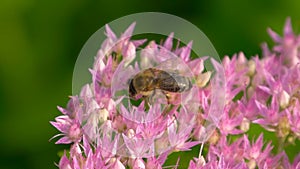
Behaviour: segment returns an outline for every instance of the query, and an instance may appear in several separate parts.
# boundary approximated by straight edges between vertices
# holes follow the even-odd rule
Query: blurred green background
[[[186,19],[199,27],[210,39],[221,56],[233,54],[243,50],[247,56],[260,54],[260,44],[264,41],[271,42],[266,32],[266,27],[271,27],[276,31],[281,33],[286,16],[291,16],[294,29],[299,33],[300,21],[300,1],[253,0],[249,1],[201,1],[197,0],[189,1],[152,1],[144,2],[136,0],[130,1],[95,1],[91,0],[81,1],[62,1],[54,0],[50,1],[34,0],[0,0],[0,35],[1,39],[0,52],[0,158],[0,169],[33,169],[56,168],[53,162],[58,162],[57,152],[65,147],[61,145],[54,145],[54,141],[49,142],[48,139],[59,132],[48,123],[60,114],[55,105],[65,106],[71,93],[73,68],[77,57],[84,43],[92,34],[106,23],[123,16],[133,13],[151,11],[170,13]]]

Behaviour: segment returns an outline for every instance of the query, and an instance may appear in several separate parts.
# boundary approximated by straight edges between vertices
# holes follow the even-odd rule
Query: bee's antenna
[[[133,79],[131,78],[129,78],[126,83],[129,85],[130,85],[130,84]]]

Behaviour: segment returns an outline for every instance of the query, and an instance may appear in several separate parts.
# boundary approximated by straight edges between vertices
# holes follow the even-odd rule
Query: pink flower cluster
[[[92,76],[92,83],[84,85],[79,96],[72,96],[66,108],[57,107],[63,114],[50,123],[62,133],[56,136],[62,136],[55,144],[70,144],[70,150],[65,152],[57,166],[62,169],[93,169],[104,168],[123,169],[127,168],[142,169],[181,168],[197,169],[216,168],[225,169],[234,168],[238,169],[242,168],[273,168],[300,169],[300,154],[290,161],[285,150],[285,145],[294,144],[300,137],[300,36],[295,35],[292,29],[289,17],[285,25],[283,38],[269,28],[268,32],[276,44],[271,50],[263,43],[263,57],[255,56],[248,60],[242,52],[231,57],[225,56],[221,64],[213,62],[215,67],[223,66],[225,73],[225,105],[223,114],[215,129],[208,134],[209,109],[212,104],[212,88],[211,84],[212,72],[204,72],[204,62],[208,57],[190,59],[192,41],[187,46],[173,45],[173,33],[160,45],[151,40],[141,52],[144,57],[164,56],[171,52],[179,58],[189,67],[195,80],[190,94],[183,96],[174,95],[171,99],[170,106],[162,108],[160,104],[147,105],[143,100],[136,106],[129,107],[122,102],[123,97],[115,98],[114,93],[111,89],[112,85],[119,89],[129,87],[121,83],[113,84],[114,74],[119,72],[118,80],[125,81],[143,69],[143,64],[139,65],[135,62],[138,47],[146,43],[146,40],[130,40],[135,24],[130,25],[128,29],[118,38],[110,28],[106,25],[106,32],[107,38],[103,43],[97,54],[93,67],[90,71]],[[163,165],[171,153],[181,151],[187,151],[202,143],[199,156],[189,160],[189,166],[181,167],[179,158],[173,166]],[[254,123],[267,130],[264,132],[274,132],[280,144],[277,152],[270,141],[264,141],[262,132],[257,138],[249,138],[248,133]],[[129,68],[118,72],[119,67],[125,67]],[[164,62],[164,57],[154,58]],[[202,152],[203,146],[208,152]],[[203,135],[209,137],[203,140]],[[127,117],[134,117],[135,121]]]

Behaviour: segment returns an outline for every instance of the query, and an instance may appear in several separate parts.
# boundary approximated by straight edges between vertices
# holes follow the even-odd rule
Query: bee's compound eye
[[[137,93],[137,92],[134,87],[132,78],[129,82],[129,93],[130,97],[132,97],[136,95]]]

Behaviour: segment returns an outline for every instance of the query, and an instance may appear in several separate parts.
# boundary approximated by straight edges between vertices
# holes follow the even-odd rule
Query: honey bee
[[[147,98],[147,97],[155,94],[155,90],[159,89],[160,90],[164,93],[167,99],[168,99],[168,95],[166,93],[172,92],[173,93],[179,93],[190,90],[192,86],[192,84],[188,77],[183,76],[178,73],[174,72],[169,72],[155,68],[149,68],[142,71],[137,74],[130,80],[129,85],[129,95],[131,98],[135,98],[136,96],[140,94],[145,98]],[[168,102],[169,104],[169,99]]]

